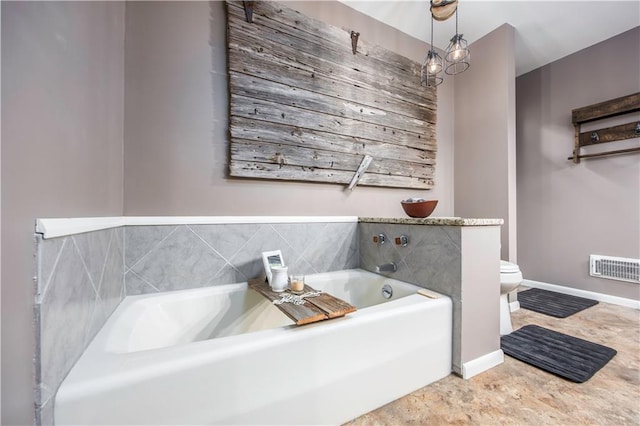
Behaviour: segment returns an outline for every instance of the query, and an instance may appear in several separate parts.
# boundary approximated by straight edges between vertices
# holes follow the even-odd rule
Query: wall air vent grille
[[[590,255],[590,275],[597,277],[617,280],[631,282],[640,284],[640,259],[623,258],[617,257],[597,255]]]

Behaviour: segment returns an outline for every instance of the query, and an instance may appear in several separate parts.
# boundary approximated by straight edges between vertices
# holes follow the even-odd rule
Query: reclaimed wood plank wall
[[[260,1],[253,2],[253,23],[247,23],[242,1],[227,1],[228,29],[228,67],[230,83],[230,175],[236,177],[293,180],[348,184],[366,154],[374,158],[360,181],[359,185],[428,189],[434,186],[436,146],[436,90],[420,86],[420,64],[391,51],[366,44],[366,33],[361,34],[356,55],[352,53],[350,30],[336,28],[274,2]]]

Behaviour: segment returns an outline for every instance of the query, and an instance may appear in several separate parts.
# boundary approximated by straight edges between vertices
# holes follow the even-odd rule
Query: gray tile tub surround
[[[358,233],[358,224],[354,222],[334,223],[231,224],[134,226],[127,226],[125,230],[125,272],[126,294],[131,295],[210,286],[246,281],[263,273],[261,252],[281,249],[289,271],[307,274],[355,268],[359,266]]]
[[[124,230],[121,227],[44,240],[40,234],[36,234],[36,269],[34,314],[36,331],[35,377],[36,424],[53,424],[53,410],[55,393],[69,371],[107,319],[124,297]]]
[[[360,262],[361,268],[375,272],[377,265],[393,262],[399,267],[395,273],[382,273],[393,278],[412,283],[450,296],[456,300],[460,299],[461,265],[461,228],[457,226],[428,226],[375,223],[359,223]],[[395,244],[395,238],[404,235],[409,236],[409,244],[405,247]],[[373,237],[383,232],[387,238],[386,244],[379,245],[373,242]]]

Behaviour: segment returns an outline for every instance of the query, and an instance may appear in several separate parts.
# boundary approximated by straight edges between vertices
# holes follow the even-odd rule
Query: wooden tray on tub
[[[357,310],[357,308],[344,301],[329,294],[322,292],[320,295],[304,299],[305,303],[301,305],[296,305],[292,303],[284,303],[274,305],[298,325],[303,325],[329,319],[340,317]],[[254,279],[247,282],[250,288],[258,292],[271,301],[279,299],[282,293],[273,292],[270,287],[269,284],[259,279]],[[315,292],[316,290],[306,284],[303,292]]]

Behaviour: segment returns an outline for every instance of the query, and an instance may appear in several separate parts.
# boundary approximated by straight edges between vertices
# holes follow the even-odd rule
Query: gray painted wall
[[[36,217],[122,216],[123,88],[124,4],[115,2],[2,2],[2,168],[1,185],[3,230],[2,239],[2,424],[31,424],[33,420],[33,379],[32,362],[34,351],[33,301],[34,297],[34,226]]]
[[[435,215],[445,216],[453,214],[453,148],[452,79],[438,89],[438,146],[435,189],[426,191],[357,187],[351,192],[338,185],[234,179],[227,178],[228,148],[228,98],[225,30],[226,15],[224,2],[127,2],[125,65],[126,72],[125,113],[125,215],[232,215],[236,214],[404,216],[399,200],[413,196],[440,199]],[[289,2],[289,7],[338,27],[354,28],[361,33],[360,37],[421,62],[427,50],[427,45],[361,14],[338,2]],[[345,31],[345,43],[350,44],[350,38]]]
[[[572,155],[574,130],[570,110],[640,91],[640,26],[632,30],[521,76],[517,80],[517,122],[518,234],[519,264],[525,278],[585,290],[640,300],[640,285],[590,277],[588,273],[588,254],[602,254],[640,259],[640,157],[639,153],[585,160],[577,165],[566,159]],[[638,146],[639,139],[609,144],[608,149],[617,149],[631,145]],[[624,122],[640,118],[618,117]],[[611,125],[601,121],[595,128]]]
[[[514,52],[515,32],[512,26],[505,24],[471,45],[471,65],[469,69],[455,78],[455,214],[462,217],[497,218],[505,219],[501,230],[501,258],[517,262],[516,245],[515,164],[515,65]]]
[[[501,233],[499,227],[489,226],[478,226],[474,227],[461,227],[461,283],[460,336],[461,346],[460,361],[462,365],[485,355],[491,354],[500,349],[500,312],[499,308],[500,282],[499,262],[500,258],[500,241]],[[456,311],[454,307],[454,316]]]

